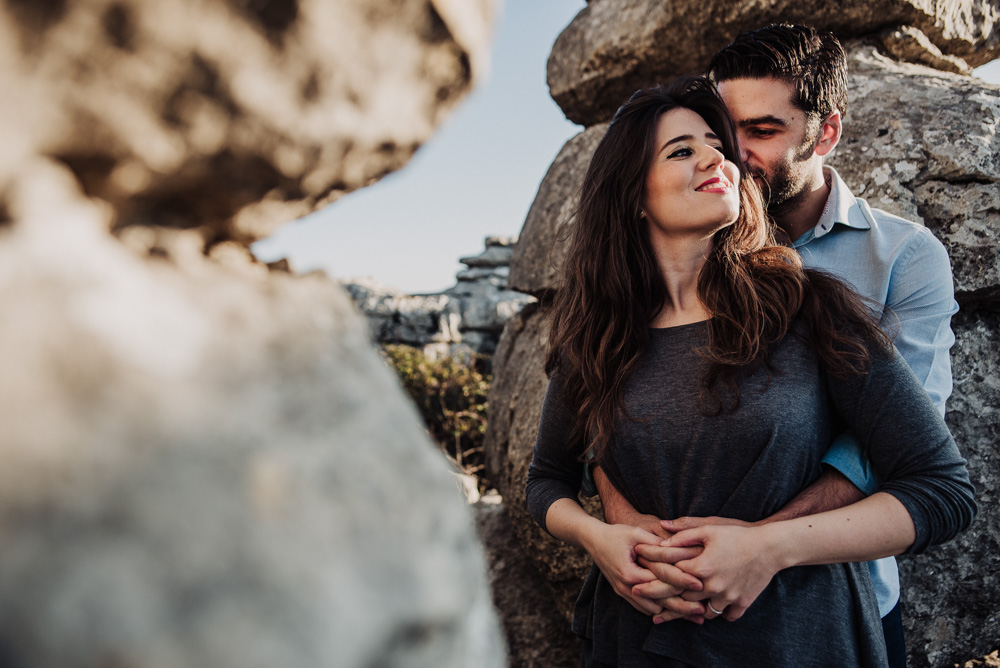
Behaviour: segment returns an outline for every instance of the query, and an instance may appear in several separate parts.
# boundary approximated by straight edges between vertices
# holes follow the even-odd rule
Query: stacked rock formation
[[[995,0],[965,0],[931,5],[913,0],[880,0],[839,3],[835,10],[813,1],[705,3],[644,0],[593,0],[559,36],[549,57],[549,90],[568,117],[587,128],[566,144],[549,169],[524,224],[511,265],[509,286],[539,296],[540,306],[526,309],[508,324],[495,356],[491,416],[486,442],[488,474],[502,495],[520,541],[534,558],[567,617],[590,561],[584,553],[557,543],[534,525],[524,507],[524,482],[547,380],[542,370],[549,314],[545,303],[559,288],[559,266],[565,257],[565,234],[587,164],[615,108],[634,90],[677,75],[704,70],[711,56],[741,31],[780,21],[801,22],[838,33],[849,52],[850,104],[840,145],[829,160],[856,193],[875,206],[925,224],[943,241],[951,256],[961,311],[951,322],[958,341],[952,351],[954,385],[946,416],[976,484],[980,515],[972,528],[955,541],[920,556],[900,559],[905,620],[911,666],[938,666],[981,657],[1000,646],[1000,616],[994,595],[1000,588],[1000,474],[995,463],[1000,459],[1000,322],[1000,89],[968,76],[970,69],[1000,57],[999,3]]]
[[[507,289],[510,260],[517,238],[492,236],[486,238],[484,253],[459,259],[467,268],[458,273],[456,285],[440,293],[415,295],[406,295],[374,282],[361,281],[347,282],[345,286],[359,308],[368,317],[373,339],[378,342],[404,344],[421,348],[428,354],[460,355],[469,351],[492,356],[507,321],[527,304],[535,301],[533,296]]]
[[[472,515],[396,379],[371,346],[366,327],[340,286],[319,276],[295,277],[254,263],[247,245],[273,228],[401,166],[470,88],[483,63],[493,9],[491,0],[289,0],[281,2],[66,0],[5,3],[0,10],[0,75],[7,100],[0,118],[0,294],[5,312],[0,337],[0,524],[5,546],[0,552],[0,663],[11,666],[501,666],[506,664]]]

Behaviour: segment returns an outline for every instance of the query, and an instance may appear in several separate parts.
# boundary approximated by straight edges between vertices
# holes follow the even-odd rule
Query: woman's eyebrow
[[[657,154],[661,153],[670,145],[683,141],[690,141],[694,139],[694,135],[686,134],[674,138],[667,141],[662,145]],[[711,132],[705,134],[705,138],[718,140],[719,139],[717,135]]]

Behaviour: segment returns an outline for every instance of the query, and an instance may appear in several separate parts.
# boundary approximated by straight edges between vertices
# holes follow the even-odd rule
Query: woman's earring
[[[641,210],[640,211],[640,218],[645,218],[646,216],[645,212]]]

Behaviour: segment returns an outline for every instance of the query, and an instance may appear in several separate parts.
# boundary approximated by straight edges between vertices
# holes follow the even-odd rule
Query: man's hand
[[[640,528],[657,535],[662,539],[670,538],[671,533],[666,531],[660,524],[660,519],[652,515],[640,513],[632,506],[612,484],[599,466],[595,466],[592,470],[593,479],[601,500],[605,519],[608,524],[622,524]]]
[[[661,527],[672,535],[685,530],[692,529],[704,526],[733,526],[750,527],[755,525],[755,523],[746,522],[738,519],[714,516],[704,517],[696,517],[686,516],[672,520],[661,520]]]

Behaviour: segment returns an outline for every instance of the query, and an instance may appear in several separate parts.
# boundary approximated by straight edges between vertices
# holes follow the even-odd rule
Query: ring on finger
[[[707,599],[706,602],[708,607],[711,611],[717,615],[721,616],[722,615],[724,611],[716,610],[712,604],[710,599]]]

